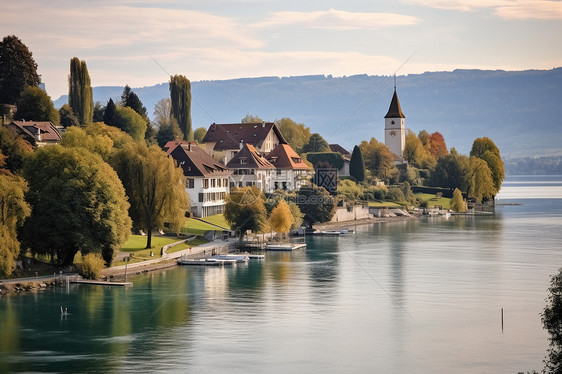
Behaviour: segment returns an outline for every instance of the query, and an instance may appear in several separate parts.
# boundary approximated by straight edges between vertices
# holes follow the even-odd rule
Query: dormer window
[[[241,157],[240,160],[240,164],[247,164],[247,158],[243,157]]]

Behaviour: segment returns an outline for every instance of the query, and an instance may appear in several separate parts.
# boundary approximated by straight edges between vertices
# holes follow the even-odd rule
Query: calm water
[[[356,227],[357,232],[340,238],[308,238],[308,250],[293,253],[267,254],[266,260],[232,268],[179,268],[135,277],[133,289],[86,286],[54,289],[38,293],[0,298],[0,372],[95,372],[308,373],[513,373],[541,368],[548,342],[539,319],[550,278],[562,265],[562,178],[513,177],[505,181],[499,203],[522,203],[497,207],[495,217],[462,217],[376,224]],[[70,315],[60,318],[60,305],[68,307]],[[504,331],[501,327],[501,307],[504,311]]]

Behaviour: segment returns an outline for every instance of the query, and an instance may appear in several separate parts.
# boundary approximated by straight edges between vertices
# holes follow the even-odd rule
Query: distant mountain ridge
[[[425,129],[430,132],[438,131],[442,133],[449,147],[455,147],[462,153],[468,153],[475,137],[487,136],[494,140],[505,157],[513,157],[562,154],[562,67],[549,70],[508,71],[456,70],[449,72],[432,72],[397,76],[397,92],[406,120],[406,127],[416,132]],[[358,75],[346,77],[314,76],[244,78],[240,79],[192,82],[192,113],[193,127],[207,127],[212,123],[227,123],[238,122],[247,114],[256,115],[267,121],[288,117],[311,128],[312,132],[318,132],[331,143],[338,143],[350,150],[356,144],[373,136],[384,142],[384,120],[393,92],[393,77]],[[153,86],[133,88],[151,115],[155,103],[162,98],[169,97],[168,82]],[[94,100],[106,104],[109,99],[119,100],[123,87],[93,87]],[[65,95],[54,101],[57,108],[68,101]]]

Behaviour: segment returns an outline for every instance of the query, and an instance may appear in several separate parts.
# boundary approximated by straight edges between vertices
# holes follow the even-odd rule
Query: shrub
[[[82,257],[82,263],[77,264],[77,269],[80,275],[85,278],[90,279],[96,279],[101,277],[102,271],[105,266],[105,262],[99,254],[89,253]]]
[[[404,201],[406,200],[403,192],[400,187],[396,187],[395,186],[388,188],[386,195],[386,200],[393,201]]]

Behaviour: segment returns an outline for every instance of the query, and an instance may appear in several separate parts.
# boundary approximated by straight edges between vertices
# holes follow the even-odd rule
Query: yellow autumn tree
[[[294,221],[294,218],[288,205],[284,199],[279,201],[277,206],[273,209],[269,218],[269,223],[272,230],[279,233],[284,234],[288,233],[292,226]]]
[[[463,198],[461,191],[457,188],[456,187],[453,193],[453,198],[451,199],[450,206],[453,211],[458,212],[466,212],[467,210],[467,206]]]

